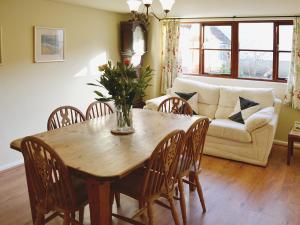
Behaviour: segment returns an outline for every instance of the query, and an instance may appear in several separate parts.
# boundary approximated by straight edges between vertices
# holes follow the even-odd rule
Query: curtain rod
[[[198,19],[242,19],[253,18],[251,19],[258,18],[299,18],[300,16],[300,15],[289,15],[291,16],[285,15],[287,16],[245,16],[237,17],[239,16],[225,17],[168,17],[161,20],[172,20],[179,19],[183,20]]]

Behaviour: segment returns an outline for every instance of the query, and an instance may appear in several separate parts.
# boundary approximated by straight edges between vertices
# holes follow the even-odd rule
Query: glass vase
[[[112,133],[119,134],[130,134],[134,132],[132,117],[132,106],[128,106],[116,105],[116,129],[115,127],[112,131]]]

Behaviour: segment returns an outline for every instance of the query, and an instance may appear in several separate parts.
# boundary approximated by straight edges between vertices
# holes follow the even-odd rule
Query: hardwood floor
[[[296,225],[300,225],[300,151],[296,150],[291,162],[291,166],[286,166],[286,147],[275,146],[272,151],[268,166],[264,168],[213,157],[205,156],[203,160],[203,171],[200,177],[206,202],[207,212],[203,215],[199,199],[196,192],[188,193],[188,186],[185,186],[187,205],[188,225]],[[0,174],[0,225],[32,225],[24,169],[23,167],[19,167]],[[170,211],[155,205],[154,210],[155,224],[162,225],[174,224],[172,218]],[[137,203],[133,200],[122,196],[119,212],[125,215],[132,215],[137,207]],[[49,223],[51,225],[61,225],[63,221],[59,218]],[[89,217],[88,206],[86,209],[85,224],[89,224]],[[117,225],[127,224],[113,218],[113,223]],[[179,214],[180,210],[179,202],[176,202]],[[118,210],[114,206],[114,211]]]

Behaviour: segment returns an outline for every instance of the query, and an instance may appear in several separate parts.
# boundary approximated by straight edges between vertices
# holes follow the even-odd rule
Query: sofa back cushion
[[[212,85],[188,79],[180,78],[176,78],[174,82],[171,91],[172,95],[176,92],[197,92],[198,94],[198,114],[201,115],[206,116],[213,119],[215,116],[216,111],[218,107],[220,88],[219,86]]]
[[[229,116],[234,110],[235,105],[240,96],[241,97],[242,97],[256,102],[260,104],[261,108],[270,107],[274,105],[274,98],[275,100],[274,92],[272,88],[242,88],[236,87],[220,86],[220,95],[218,107],[215,116],[215,118],[220,119],[225,119],[229,117]]]

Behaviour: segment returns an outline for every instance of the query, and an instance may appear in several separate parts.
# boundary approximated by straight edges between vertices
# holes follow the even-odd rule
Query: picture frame
[[[2,27],[0,24],[0,65],[3,64],[3,49],[2,34]]]
[[[65,41],[65,33],[63,28],[54,28],[35,26],[34,29],[34,62],[36,63],[49,62],[57,62],[64,61]]]

